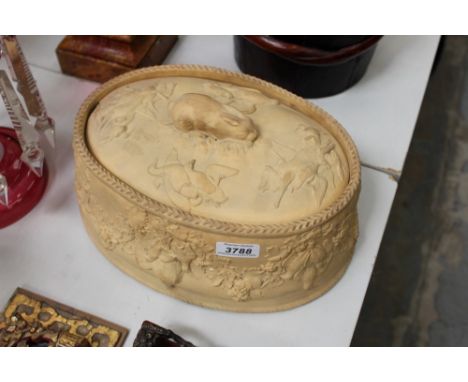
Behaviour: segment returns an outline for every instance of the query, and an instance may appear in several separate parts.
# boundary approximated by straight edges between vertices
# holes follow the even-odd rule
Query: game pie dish
[[[329,290],[342,276],[351,260],[358,234],[357,203],[360,187],[360,163],[355,145],[340,124],[320,108],[274,85],[250,76],[207,67],[187,65],[175,66],[169,65],[138,70],[119,76],[101,86],[86,99],[76,117],[73,141],[76,169],[75,185],[83,221],[92,240],[103,254],[115,265],[138,280],[158,291],[190,303],[212,308],[245,312],[266,312],[284,310],[309,302]]]

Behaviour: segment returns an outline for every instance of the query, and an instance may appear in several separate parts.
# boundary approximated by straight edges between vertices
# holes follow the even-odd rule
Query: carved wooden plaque
[[[10,299],[3,313],[0,317],[0,346],[59,347],[78,347],[82,346],[107,347],[122,346],[128,333],[127,329],[97,317],[20,288],[18,288]]]

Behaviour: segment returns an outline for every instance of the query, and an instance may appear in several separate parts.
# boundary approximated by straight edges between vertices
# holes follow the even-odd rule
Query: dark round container
[[[305,98],[315,98],[329,96],[340,93],[357,83],[365,73],[381,36],[234,36],[235,60],[242,72],[253,75],[276,84]]]
[[[311,48],[321,49],[325,51],[335,51],[362,42],[371,36],[365,35],[275,35],[274,38],[285,42]]]

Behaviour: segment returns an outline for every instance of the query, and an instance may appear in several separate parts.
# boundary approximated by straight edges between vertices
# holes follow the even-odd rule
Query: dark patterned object
[[[185,340],[170,330],[164,328],[149,321],[144,321],[135,339],[133,346],[136,347],[195,347],[192,343]]]

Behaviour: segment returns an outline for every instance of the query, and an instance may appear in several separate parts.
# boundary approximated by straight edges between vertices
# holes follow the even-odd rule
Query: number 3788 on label
[[[226,257],[249,258],[258,258],[260,254],[260,246],[257,244],[244,244],[221,242],[216,242],[216,255]]]

